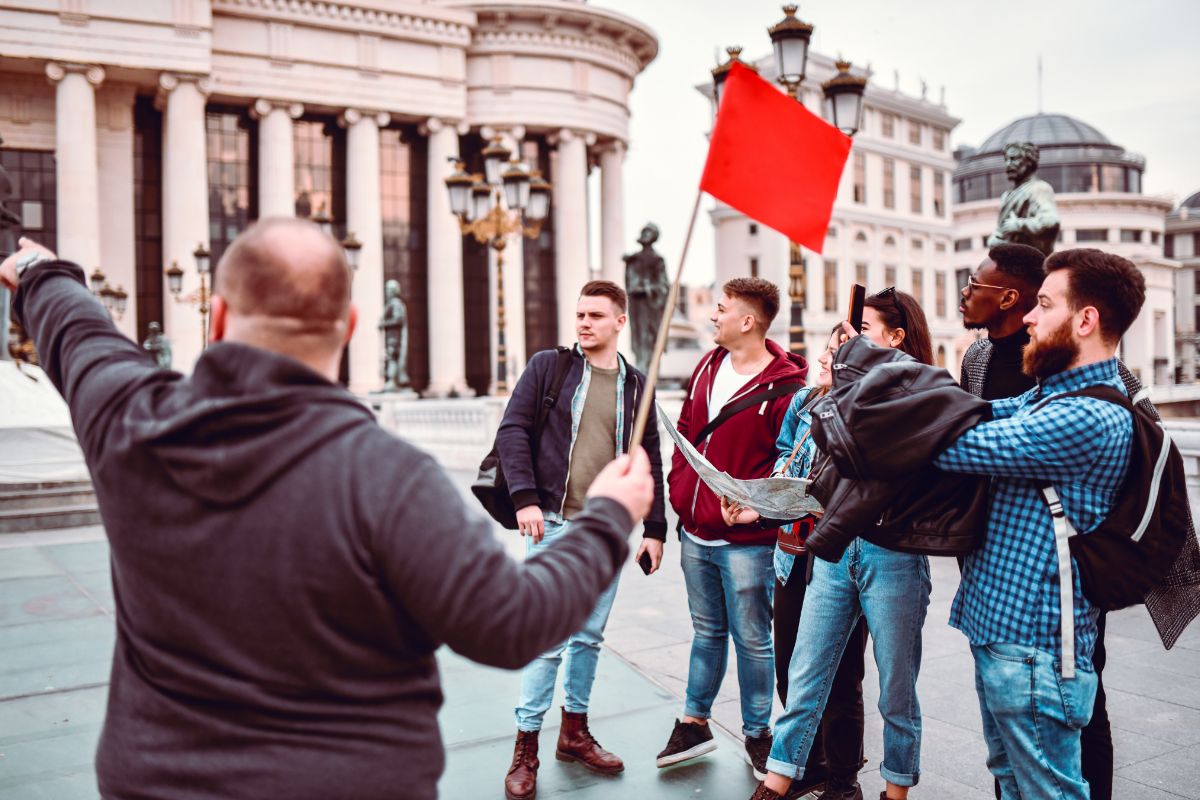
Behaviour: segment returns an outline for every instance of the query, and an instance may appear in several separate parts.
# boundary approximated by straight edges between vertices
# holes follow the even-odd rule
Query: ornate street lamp
[[[357,271],[359,264],[361,250],[363,246],[362,242],[358,240],[353,231],[349,231],[344,239],[340,243],[351,271],[352,276]]]
[[[211,253],[201,242],[193,253],[196,270],[199,278],[199,289],[186,295],[182,295],[182,281],[184,272],[174,260],[165,272],[168,282],[168,290],[176,302],[197,307],[201,316],[202,338],[202,350],[207,348],[208,340],[208,319],[210,310],[211,294],[208,282],[211,263]]]
[[[719,108],[723,87],[734,64],[739,63],[757,73],[758,69],[754,65],[741,61],[740,56],[743,49],[739,46],[726,47],[726,52],[729,57],[728,60],[711,70],[713,85],[715,106]]]
[[[108,282],[105,274],[97,267],[89,277],[88,283],[90,291],[101,301],[107,311],[113,318],[118,320],[122,319],[127,308],[128,294],[122,286],[112,287]]]
[[[514,157],[512,152],[496,137],[483,151],[484,175],[472,175],[466,172],[464,163],[456,159],[456,171],[445,180],[451,212],[458,218],[461,233],[473,235],[477,242],[490,246],[496,252],[497,371],[495,387],[499,395],[508,393],[508,365],[504,290],[503,253],[509,237],[517,234],[536,239],[549,212],[551,185],[536,171]]]
[[[784,18],[768,29],[774,52],[779,83],[784,86],[789,96],[801,103],[799,88],[805,79],[808,54],[814,26],[796,17],[798,7],[793,4],[783,6]],[[840,59],[836,62],[839,74],[823,84],[826,119],[848,136],[854,136],[861,126],[866,78],[851,74],[851,63]],[[789,282],[790,308],[789,345],[791,351],[803,355],[805,351],[803,317],[805,298],[806,265],[801,246],[789,242]],[[734,63],[740,61],[740,46],[726,49],[731,59],[712,70],[715,100],[719,109],[722,88]]]
[[[853,137],[861,127],[864,104],[864,96],[867,78],[851,74],[852,63],[840,59],[835,63],[839,73],[822,85],[825,101],[825,116],[832,124],[848,136]]]
[[[333,236],[333,218],[325,211],[324,204],[316,212],[311,215],[310,220],[319,226],[322,232],[329,236]]]

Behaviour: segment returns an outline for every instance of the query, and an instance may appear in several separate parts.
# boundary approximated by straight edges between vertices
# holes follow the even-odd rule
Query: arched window
[[[896,240],[893,235],[888,235],[885,239],[884,246],[892,247],[896,247]]]
[[[946,364],[946,349],[944,345],[939,345],[937,349],[936,360],[936,365],[939,367],[945,368]]]
[[[867,243],[868,239],[864,231],[859,231],[855,237],[855,241],[859,243]]]

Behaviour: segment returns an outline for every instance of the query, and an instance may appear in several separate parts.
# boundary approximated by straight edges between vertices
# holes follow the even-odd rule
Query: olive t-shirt
[[[591,366],[591,375],[577,434],[571,453],[563,512],[565,518],[570,519],[583,508],[587,491],[598,472],[615,457],[616,405],[617,368],[605,369]]]

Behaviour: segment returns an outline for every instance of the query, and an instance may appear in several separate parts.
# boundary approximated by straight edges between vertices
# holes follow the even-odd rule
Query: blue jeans
[[[988,767],[999,783],[1003,800],[1088,800],[1090,793],[1081,768],[1080,731],[1090,721],[1099,679],[1094,671],[1077,668],[1074,679],[1063,679],[1055,654],[1024,645],[998,643],[971,647],[975,662],[975,677],[988,753]]]
[[[772,595],[774,580],[772,545],[728,545],[713,547],[701,546],[684,535],[681,547],[681,560],[693,630],[684,714],[707,720],[726,672],[729,639],[732,635],[736,655],[744,736],[757,737],[768,734],[773,698],[773,652],[771,626]]]
[[[886,550],[859,538],[854,540],[836,565],[816,558],[800,619],[797,640],[789,668],[788,706],[776,724],[775,739],[767,765],[770,772],[794,778],[803,777],[803,767],[809,755],[840,660],[860,616],[865,616],[879,673],[880,691],[878,707],[884,723],[882,777],[898,786],[914,786],[918,782],[921,732],[921,715],[915,688],[921,659],[921,638],[931,587],[927,557]]]
[[[610,585],[601,595],[596,606],[580,631],[542,654],[524,668],[519,702],[515,710],[517,729],[526,732],[541,730],[544,716],[551,706],[559,667],[565,650],[567,663],[564,680],[565,710],[572,713],[588,713],[590,696],[594,681],[604,631],[614,600],[619,579],[619,572]],[[532,538],[527,539],[527,558],[546,548],[557,537],[569,534],[569,523],[555,523],[546,521],[544,537],[540,543],[534,543]]]

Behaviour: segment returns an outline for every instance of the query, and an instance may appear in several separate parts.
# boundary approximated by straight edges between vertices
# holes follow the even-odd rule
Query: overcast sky
[[[1037,56],[1043,56],[1043,111],[1068,114],[1091,124],[1117,144],[1146,157],[1145,192],[1170,196],[1177,202],[1200,188],[1200,62],[1197,58],[1200,0],[1011,0],[1001,3],[961,0],[810,0],[800,3],[799,17],[815,26],[813,49],[873,66],[875,82],[890,88],[898,69],[901,90],[916,95],[924,78],[934,101],[944,85],[948,111],[963,120],[952,134],[952,144],[979,145],[989,134],[1015,118],[1037,112]],[[637,232],[646,220],[658,222],[663,234],[658,246],[673,274],[705,155],[711,114],[709,102],[692,87],[708,78],[716,55],[729,45],[742,45],[746,57],[762,57],[771,51],[766,28],[782,18],[781,3],[758,0],[591,0],[592,4],[628,15],[650,26],[659,37],[659,56],[636,80],[631,100],[631,146],[625,164],[626,251],[632,251]],[[707,283],[713,276],[713,230],[702,210],[688,259],[685,283]]]

